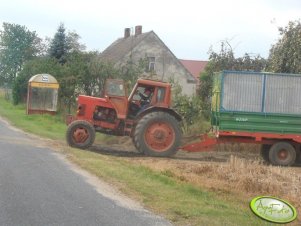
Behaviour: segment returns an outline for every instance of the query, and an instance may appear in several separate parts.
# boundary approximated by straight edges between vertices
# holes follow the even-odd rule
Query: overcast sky
[[[236,57],[242,56],[245,52],[252,54],[259,54],[263,57],[267,57],[271,46],[279,37],[278,27],[286,26],[289,21],[299,20],[301,16],[301,0],[181,0],[154,0],[150,1],[136,0],[30,0],[0,0],[0,23],[6,22],[24,25],[31,31],[36,31],[40,38],[53,37],[60,23],[64,23],[67,30],[76,31],[81,37],[81,42],[86,45],[87,50],[97,50],[102,51],[114,41],[122,36],[126,27],[133,28],[137,25],[143,25],[143,32],[153,30],[179,59],[208,60],[208,49],[212,46],[218,52],[221,40],[228,40],[234,49]]]

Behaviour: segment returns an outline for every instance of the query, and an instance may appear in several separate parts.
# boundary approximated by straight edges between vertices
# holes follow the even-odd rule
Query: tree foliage
[[[100,59],[100,54],[94,51],[92,52],[74,52],[70,54],[67,61],[66,66],[70,68],[71,74],[75,75],[77,79],[77,88],[78,92],[83,93],[87,95],[94,96],[100,96],[102,89],[107,78],[114,78],[118,77],[119,73],[113,66],[112,64],[104,62]]]
[[[79,41],[81,38],[79,34],[78,34],[74,31],[68,31],[66,38],[66,42],[68,47],[68,52],[81,52],[85,50],[86,48],[86,46]]]
[[[5,83],[12,84],[16,77],[18,72],[21,71],[25,61],[29,60],[38,55],[40,50],[41,39],[37,36],[36,32],[29,31],[25,26],[7,23],[3,23],[3,29],[0,33],[0,84]]]
[[[301,73],[301,25],[300,21],[290,21],[287,26],[283,28],[279,28],[280,37],[276,44],[272,46],[268,60],[268,69],[274,72],[289,73]]]
[[[104,88],[106,79],[111,78],[120,78],[120,71],[113,67],[115,66],[111,63],[102,61],[99,57],[99,55],[96,55],[88,64],[89,74],[85,77],[81,77],[81,82],[86,92],[90,92],[92,96],[102,96],[104,90],[102,89]]]
[[[203,109],[210,110],[210,101],[212,90],[214,74],[221,71],[225,70],[256,71],[261,71],[265,69],[267,62],[265,59],[258,55],[253,57],[246,53],[243,57],[235,58],[233,51],[230,44],[225,41],[221,43],[221,47],[220,52],[214,52],[211,48],[209,51],[209,62],[204,71],[200,76],[200,85],[199,94],[201,98],[203,105]]]
[[[66,61],[66,56],[69,49],[68,45],[67,44],[67,39],[66,37],[64,24],[61,23],[50,44],[49,51],[50,58],[51,57],[55,58],[62,64],[64,64]]]
[[[19,102],[24,102],[26,99],[28,84],[29,79],[34,75],[43,73],[47,73],[53,75],[57,78],[62,77],[63,71],[63,69],[61,65],[54,59],[47,57],[40,57],[26,62],[24,65],[23,69],[21,70],[13,84],[13,103],[16,104],[21,103]]]
[[[138,62],[138,64],[135,64],[132,59],[128,60],[125,65],[123,65],[120,69],[120,76],[121,78],[125,78],[127,81],[128,90],[129,89],[131,89],[134,85],[139,76],[140,76],[144,73],[148,59],[147,60],[147,57],[143,58],[140,58]]]
[[[75,103],[76,96],[79,94],[84,94],[94,96],[100,96],[102,89],[107,78],[115,78],[120,77],[119,71],[110,64],[100,60],[98,52],[73,52],[68,55],[66,63],[62,65],[57,59],[49,57],[40,57],[26,62],[23,69],[19,74],[13,86],[13,100],[14,104],[18,104],[26,99],[28,81],[33,75],[38,74],[45,73],[53,75],[58,81],[60,85],[59,94],[59,108],[64,111],[69,111]]]
[[[59,94],[59,105],[63,108],[69,108],[75,100],[75,92],[77,81],[76,75],[74,75],[69,67],[65,65],[61,65],[56,59],[48,57],[40,57],[26,62],[23,68],[18,75],[18,76],[13,85],[13,103],[17,104],[26,100],[28,82],[31,77],[37,74],[43,74],[41,73],[49,74],[53,75],[58,81],[60,85]]]
[[[182,94],[182,88],[178,81],[170,77],[169,81],[172,85],[172,103],[173,107],[182,117],[182,128],[183,132],[185,135],[198,133],[203,132],[203,116],[204,112],[202,110],[202,103],[199,97],[198,96],[194,96],[190,97]]]
[[[50,42],[49,50],[48,50],[50,57],[56,58],[59,62],[59,63],[63,64],[66,63],[69,54],[73,52],[80,52],[84,50],[85,46],[79,42],[80,37],[75,31],[71,32],[69,31],[66,35],[66,28],[65,28],[63,23],[61,23],[56,32],[53,39]]]

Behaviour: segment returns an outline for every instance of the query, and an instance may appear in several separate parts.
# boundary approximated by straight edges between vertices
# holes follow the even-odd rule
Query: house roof
[[[199,79],[200,73],[204,71],[205,68],[208,63],[208,61],[204,61],[190,60],[186,60],[180,59],[180,61],[187,70],[197,79]]]
[[[130,36],[126,38],[123,37],[118,39],[114,42],[102,52],[101,57],[109,61],[116,62],[118,62],[120,60],[127,54],[136,46],[146,37],[153,31],[149,31],[151,32],[146,32],[136,36],[134,35]]]
[[[148,32],[142,33],[138,35],[131,35],[128,37],[123,37],[119,38],[108,47],[102,52],[101,57],[107,61],[114,62],[120,62],[124,57],[126,55],[132,51],[135,47],[139,45],[139,43],[149,36],[154,35],[159,41],[168,51],[173,57],[175,59],[176,63],[183,67],[183,69],[188,72],[187,73],[186,75],[189,82],[195,83],[197,82],[196,78],[180,61],[173,53],[157,35],[154,31],[150,31]]]

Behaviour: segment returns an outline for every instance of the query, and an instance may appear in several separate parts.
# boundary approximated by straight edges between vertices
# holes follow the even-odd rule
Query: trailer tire
[[[94,142],[95,138],[95,130],[93,126],[88,122],[83,120],[76,120],[71,123],[68,127],[66,134],[66,139],[69,146],[78,148],[83,149],[89,148]]]
[[[300,151],[301,153],[301,149],[299,146],[299,149],[296,149],[296,163],[300,164],[301,162],[301,155]]]
[[[181,131],[179,123],[173,116],[165,112],[151,112],[140,119],[138,122],[134,132],[133,139],[134,144],[138,151],[148,156],[165,157],[173,155],[176,153],[180,145],[181,137]]]
[[[296,160],[296,151],[295,147],[291,144],[287,142],[280,142],[273,144],[269,152],[269,158],[270,162],[274,165],[283,166],[290,166],[294,164]]]
[[[269,154],[271,146],[272,145],[266,144],[265,144],[261,145],[261,147],[260,154],[264,161],[268,163],[270,162],[269,158]]]

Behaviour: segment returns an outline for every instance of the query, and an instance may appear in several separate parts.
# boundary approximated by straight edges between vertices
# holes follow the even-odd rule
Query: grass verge
[[[26,115],[25,105],[19,105],[15,106],[8,102],[3,99],[3,97],[0,97],[0,115],[8,119],[11,123],[11,124],[20,128],[26,132],[29,132],[46,138],[55,139],[63,139],[65,135],[65,131],[66,127],[64,124],[60,115],[52,116],[46,114],[40,115]]]
[[[180,180],[168,171],[159,172],[152,169],[139,163],[135,164],[126,157],[118,157],[90,151],[85,151],[74,149],[67,147],[62,147],[64,153],[70,160],[78,165],[82,168],[118,187],[120,190],[143,203],[145,207],[167,218],[177,225],[271,225],[267,222],[261,220],[251,213],[248,205],[250,200],[243,200],[233,194],[222,194],[205,189],[190,182]],[[13,106],[0,97],[0,115],[5,117],[14,125],[26,131],[40,136],[57,140],[64,140],[64,136],[66,127],[59,116],[52,117],[47,115],[26,115],[24,106]]]

